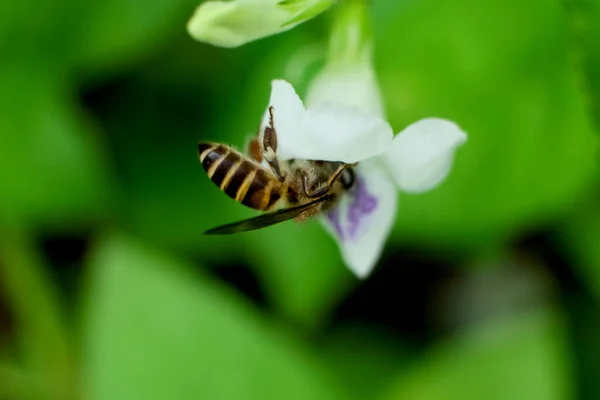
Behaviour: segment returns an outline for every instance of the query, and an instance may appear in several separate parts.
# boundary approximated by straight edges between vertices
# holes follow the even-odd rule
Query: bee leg
[[[333,174],[329,178],[325,184],[318,188],[314,190],[309,189],[309,185],[308,181],[309,177],[305,171],[302,171],[303,185],[304,195],[310,198],[317,198],[322,196],[326,194],[331,191],[333,186],[337,180],[341,177],[343,172],[346,168],[355,166],[359,163],[354,163],[352,164],[341,164]]]
[[[275,153],[277,150],[277,136],[274,123],[274,110],[273,106],[269,106],[268,110],[269,114],[269,125],[265,129],[263,137],[263,147],[265,151],[270,147]]]
[[[280,166],[279,161],[274,150],[270,146],[267,150],[262,153],[263,158],[267,161],[271,169],[280,181],[283,182],[285,179],[285,175],[282,171]]]
[[[359,164],[356,161],[355,163],[349,164],[342,163],[337,169],[330,177],[327,182],[327,184],[331,189],[335,183],[342,175],[342,174],[346,168],[353,167]]]
[[[269,126],[266,126],[262,132],[259,127],[258,131],[255,137],[247,141],[245,147],[245,153],[249,155],[254,160],[260,163],[264,158],[263,153],[269,152],[269,147],[273,149],[276,153],[277,147],[277,140],[276,135],[271,131],[274,131],[273,124],[273,108],[272,105],[269,109]]]
[[[266,126],[262,135],[262,146],[261,150],[262,156],[267,162],[279,180],[284,181],[286,175],[282,173],[277,155],[277,134],[274,125],[273,111],[275,110],[270,105],[268,110],[269,114],[269,126]]]

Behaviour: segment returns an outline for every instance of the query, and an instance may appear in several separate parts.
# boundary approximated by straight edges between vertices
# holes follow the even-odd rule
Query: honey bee
[[[209,178],[227,195],[241,204],[267,213],[253,218],[225,225],[208,230],[205,234],[229,234],[259,229],[291,219],[302,221],[331,207],[342,192],[349,189],[354,184],[354,174],[352,168],[357,164],[312,160],[280,160],[277,156],[277,135],[274,124],[273,107],[269,107],[269,123],[249,145],[247,156],[226,145],[208,142],[198,142],[199,159]],[[282,202],[289,207],[276,210]]]

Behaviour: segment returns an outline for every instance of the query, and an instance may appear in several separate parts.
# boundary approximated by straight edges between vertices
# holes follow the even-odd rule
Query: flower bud
[[[234,0],[230,1],[206,1],[199,5],[187,26],[189,34],[195,39],[199,41],[222,47],[236,47],[255,40],[289,30],[297,25],[310,19],[324,11],[332,4],[335,0]]]

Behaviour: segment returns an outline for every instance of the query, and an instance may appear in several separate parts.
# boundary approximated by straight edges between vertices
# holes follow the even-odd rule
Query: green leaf
[[[567,399],[573,398],[573,392],[569,362],[569,350],[565,342],[564,329],[559,319],[553,314],[537,312],[496,322],[473,332],[469,332],[433,349],[415,364],[407,368],[381,398],[386,399],[419,400],[417,399],[476,400],[484,399],[497,400],[526,399],[530,400]]]
[[[411,366],[415,359],[416,351],[395,332],[384,330],[374,324],[368,324],[355,321],[354,322],[338,325],[328,330],[327,335],[321,342],[319,351],[344,382],[356,398],[371,399],[396,378],[398,371]]]
[[[596,126],[597,130],[600,126],[600,49],[598,46],[600,39],[600,3],[596,0],[575,0],[564,3],[567,11],[571,29],[574,52],[579,57],[580,67],[583,73],[583,77],[582,82],[586,85],[589,98],[590,107],[595,118]]]
[[[592,185],[598,139],[594,132],[577,69],[570,59],[569,34],[561,2],[505,0],[478,2],[467,0],[428,0],[407,3],[389,0],[375,3],[376,64],[390,122],[397,132],[418,119],[430,116],[442,117],[456,121],[469,135],[467,143],[457,151],[454,168],[446,182],[426,195],[402,195],[396,234],[403,238],[455,245],[478,247],[482,240],[512,235],[528,226],[556,219],[586,195]]]
[[[317,220],[300,225],[291,222],[256,232],[245,239],[245,254],[249,255],[250,264],[262,277],[270,298],[274,300],[274,306],[279,315],[305,329],[312,330],[320,328],[331,311],[359,281],[343,263],[336,243],[325,231]]]
[[[23,221],[64,225],[75,220],[98,218],[107,210],[110,199],[109,180],[102,147],[85,117],[77,112],[75,103],[67,96],[62,83],[52,71],[33,66],[28,60],[18,63],[5,63],[0,69],[0,86],[6,95],[0,96],[0,190],[0,217]]]
[[[0,399],[28,399],[26,393],[31,394],[29,393],[33,392],[31,383],[24,375],[22,371],[11,363],[1,358],[0,359],[0,381],[3,385],[0,385]]]
[[[85,12],[79,21],[80,29],[72,32],[73,38],[73,60],[76,66],[84,68],[86,72],[105,73],[121,68],[135,60],[156,52],[157,48],[166,47],[169,40],[176,36],[177,32],[183,33],[188,14],[191,10],[191,3],[186,0],[155,0],[150,2],[142,0],[127,1],[107,0],[107,1],[86,3]]]
[[[4,386],[2,379],[7,379],[8,391],[28,393],[33,398],[68,398],[75,392],[75,362],[70,344],[72,339],[69,330],[65,325],[61,301],[43,262],[37,253],[31,237],[25,232],[15,229],[7,230],[5,225],[0,231],[0,280],[3,284],[3,298],[9,307],[18,337],[15,337],[22,369],[14,368],[3,365],[0,359],[0,387]],[[46,394],[40,397],[39,392]]]
[[[86,392],[91,399],[183,399],[196,398],[219,399],[337,399],[340,394],[334,381],[302,342],[289,336],[281,327],[260,315],[232,293],[200,275],[193,275],[178,262],[120,235],[111,235],[100,242],[91,263],[92,272],[88,302],[84,352]]]
[[[72,39],[81,33],[79,22],[81,18],[82,3],[75,0],[38,1],[33,9],[31,3],[15,0],[3,0],[0,5],[0,57],[3,61],[18,56],[29,55],[37,58],[36,62],[41,62],[45,67],[54,66],[64,67],[71,54],[72,48]]]
[[[9,58],[19,55],[27,55],[36,57],[38,63],[58,67],[62,69],[76,67],[78,74],[82,70],[96,74],[112,72],[151,53],[179,32],[183,35],[185,23],[193,6],[188,0],[161,0],[149,2],[140,0],[128,1],[109,0],[100,2],[83,2],[72,0],[38,1],[33,10],[29,3],[16,0],[5,0],[0,3],[0,35],[3,39],[0,45],[0,55]]]

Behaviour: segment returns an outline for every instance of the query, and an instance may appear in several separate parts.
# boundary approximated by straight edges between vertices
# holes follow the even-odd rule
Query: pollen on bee
[[[259,141],[256,137],[250,141],[246,147],[247,149],[246,153],[249,154],[252,159],[260,163],[263,159]]]

